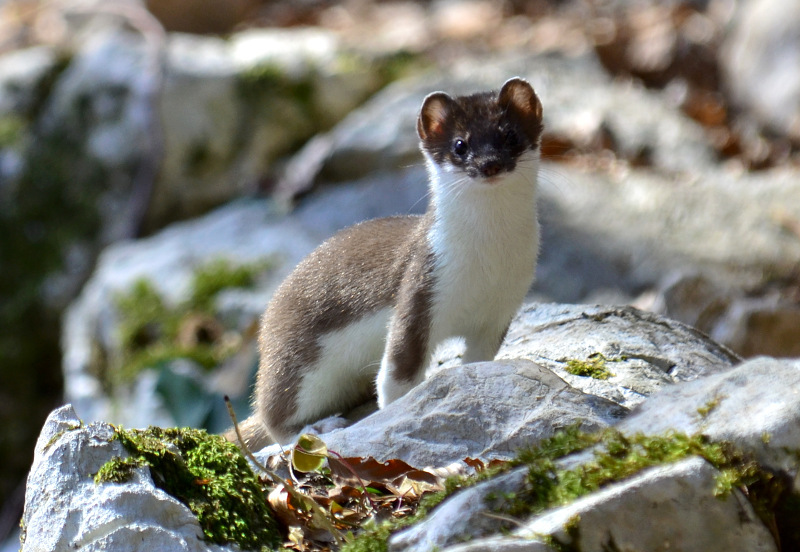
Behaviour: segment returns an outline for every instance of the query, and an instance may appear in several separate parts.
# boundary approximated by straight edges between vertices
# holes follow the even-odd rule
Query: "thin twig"
[[[344,535],[336,528],[328,517],[327,512],[311,498],[303,495],[279,475],[275,472],[269,469],[257,460],[244,441],[239,429],[236,415],[229,397],[226,395],[224,398],[236,435],[242,450],[248,459],[261,470],[269,476],[273,481],[281,483],[292,498],[296,500],[298,504],[304,504],[310,507],[317,515],[315,519],[324,526],[324,528],[330,532],[338,546],[344,545],[345,541]]]
[[[503,521],[513,524],[519,527],[524,526],[524,523],[517,519],[504,515],[495,513],[487,512],[481,512],[481,516],[482,515],[486,517]]]

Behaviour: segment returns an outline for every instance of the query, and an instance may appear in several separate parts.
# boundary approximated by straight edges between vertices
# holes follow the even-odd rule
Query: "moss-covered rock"
[[[569,373],[577,376],[590,377],[596,379],[605,380],[615,375],[608,370],[606,363],[606,358],[600,353],[593,354],[585,361],[574,359],[567,360],[566,366],[565,370]]]
[[[453,491],[466,488],[495,477],[508,470],[523,470],[526,474],[521,485],[513,491],[500,494],[481,492],[476,488],[471,500],[486,501],[480,512],[488,511],[498,520],[496,531],[514,526],[504,525],[501,520],[516,519],[520,525],[531,518],[572,503],[599,490],[635,477],[653,467],[673,465],[692,457],[700,457],[716,469],[716,483],[709,492],[723,500],[735,490],[743,490],[754,510],[767,527],[773,527],[783,535],[791,534],[793,525],[788,514],[799,500],[792,492],[790,482],[762,466],[727,442],[714,442],[701,435],[689,436],[674,432],[656,436],[638,435],[628,436],[612,428],[592,433],[583,432],[576,426],[560,432],[536,445],[521,451],[515,460],[499,470],[461,479],[448,490],[434,497],[432,503],[437,504]],[[347,552],[388,551],[388,539],[393,533],[425,519],[431,509],[421,508],[413,517],[367,526],[362,534],[344,548]],[[418,550],[427,537],[424,531],[397,541],[397,546]],[[544,535],[543,541],[557,550],[572,550],[569,543]],[[576,529],[579,519],[573,519],[571,529]],[[452,535],[457,540],[471,535]],[[445,510],[452,516],[459,509]],[[447,523],[445,515],[438,523]],[[569,457],[583,451],[582,455]]]
[[[155,484],[160,488],[188,506],[197,517],[206,539],[215,544],[236,544],[246,550],[263,550],[276,548],[280,541],[279,531],[266,501],[266,488],[254,474],[238,448],[221,437],[193,429],[164,429],[152,427],[146,430],[127,430],[116,428],[114,438],[119,440],[132,457],[125,459],[115,457],[103,466],[94,478],[97,484],[126,482],[134,469],[146,465]]]
[[[188,358],[207,370],[214,368],[238,350],[242,337],[232,338],[235,329],[225,327],[217,315],[213,301],[222,290],[233,288],[248,288],[254,284],[257,275],[270,268],[270,262],[266,261],[237,265],[225,259],[216,259],[198,267],[191,281],[188,298],[176,305],[170,305],[150,280],[138,279],[128,291],[117,295],[116,306],[118,311],[121,352],[109,352],[108,358],[119,358],[119,363],[100,367],[99,371],[106,374],[105,382],[110,391],[117,384],[130,382],[143,368],[156,367],[167,361],[178,358]]]

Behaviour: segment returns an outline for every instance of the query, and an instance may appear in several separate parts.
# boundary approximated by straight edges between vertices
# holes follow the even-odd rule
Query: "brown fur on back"
[[[429,272],[431,254],[427,243],[426,234],[432,222],[430,215],[390,217],[372,220],[344,229],[325,242],[301,262],[277,290],[262,318],[259,336],[260,364],[256,386],[254,414],[241,425],[244,440],[254,449],[272,442],[267,436],[271,431],[273,439],[284,440],[289,432],[302,429],[298,427],[287,428],[281,425],[293,415],[297,407],[298,380],[318,359],[320,351],[319,338],[354,321],[396,304],[404,278],[416,280],[424,276],[418,272]],[[368,400],[374,390],[371,380],[365,387],[371,393],[352,397],[351,407]],[[320,412],[317,418],[321,418],[334,412]],[[408,320],[418,324],[425,320]],[[425,334],[421,327],[418,333]]]

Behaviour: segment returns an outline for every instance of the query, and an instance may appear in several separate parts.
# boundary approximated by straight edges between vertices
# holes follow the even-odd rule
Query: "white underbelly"
[[[320,353],[315,363],[309,367],[302,380],[297,397],[297,410],[290,423],[303,423],[308,419],[317,417],[320,411],[334,410],[349,405],[366,395],[374,392],[374,380],[379,368],[386,340],[388,324],[392,309],[385,308],[336,330],[329,332],[320,338]]]

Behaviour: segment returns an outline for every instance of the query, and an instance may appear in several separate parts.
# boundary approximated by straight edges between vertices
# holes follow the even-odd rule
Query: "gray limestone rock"
[[[485,515],[488,509],[502,502],[502,497],[515,492],[522,488],[526,475],[526,469],[521,467],[478,485],[466,488],[451,496],[431,512],[425,520],[392,536],[389,545],[390,552],[428,552],[434,548],[439,549],[460,540],[474,539],[478,542],[482,542],[482,538],[515,527],[512,523],[499,517]]]
[[[774,277],[791,275],[795,259],[800,258],[800,240],[781,223],[779,213],[800,213],[800,179],[795,168],[781,167],[759,173],[739,174],[719,170],[667,176],[653,171],[623,171],[613,174],[580,171],[564,165],[544,166],[541,185],[542,252],[534,290],[558,302],[590,302],[593,295],[605,292],[623,294],[622,301],[629,302],[644,290],[658,287],[667,275],[682,270],[713,273],[721,285],[741,289],[756,286],[765,280],[765,271]]]
[[[629,408],[639,403],[656,391],[670,384],[728,370],[739,360],[737,356],[691,327],[660,316],[630,307],[548,304],[529,304],[522,309],[515,319],[498,354],[498,358],[526,358],[549,368],[576,388],[611,400]],[[570,363],[600,363],[610,374],[607,379],[576,375],[568,371]]]
[[[735,17],[720,56],[727,83],[736,100],[753,110],[762,122],[797,139],[800,135],[800,52],[800,7],[795,3],[778,0],[754,0],[737,4]]]
[[[691,328],[665,318],[628,307],[545,304],[527,304],[516,316],[495,362],[458,366],[458,342],[442,348],[437,355],[441,366],[430,366],[428,379],[404,397],[346,429],[327,433],[323,425],[323,439],[340,454],[359,456],[374,454],[378,459],[400,458],[414,465],[445,465],[468,456],[509,457],[514,449],[552,435],[555,430],[585,420],[586,425],[597,428],[615,423],[628,409],[656,391],[673,383],[729,370],[738,360],[732,353]],[[615,375],[606,380],[569,374],[565,369],[570,360],[590,361],[598,353],[604,356],[607,369]],[[275,446],[261,451],[264,458],[278,451]],[[413,445],[425,441],[424,451]]]
[[[783,361],[766,357],[761,357],[743,363],[728,371],[667,388],[643,403],[625,420],[616,427],[627,433],[661,434],[671,430],[689,434],[702,433],[713,440],[734,442],[741,449],[754,455],[758,461],[769,468],[786,472],[794,476],[799,468],[797,453],[800,449],[800,362],[796,360]]]
[[[657,550],[679,550],[685,552],[735,551],[740,552],[771,552],[779,550],[772,536],[744,496],[736,489],[726,496],[715,496],[716,477],[720,474],[701,458],[689,458],[677,463],[649,469],[630,479],[613,485],[563,507],[548,512],[532,520],[506,537],[496,537],[444,548],[446,552],[512,551],[541,552],[555,550],[541,541],[549,537],[563,547],[590,552],[601,552],[607,550],[623,550],[633,552],[649,552]]]
[[[614,424],[626,414],[627,410],[610,401],[578,391],[547,369],[528,361],[511,359],[487,363],[479,363],[440,370],[406,395],[350,427],[321,435],[329,448],[345,456],[373,456],[379,460],[399,458],[414,466],[445,466],[468,457],[493,458],[510,458],[519,447],[549,437],[556,431],[578,423],[589,432]]]
[[[435,511],[425,521],[392,537],[394,550],[421,550],[426,539],[459,552],[490,550],[551,550],[536,538],[549,534],[568,546],[576,546],[581,550],[602,550],[615,549],[643,551],[669,549],[706,551],[739,550],[777,550],[774,539],[754,512],[748,500],[737,490],[727,497],[715,496],[717,471],[702,459],[690,458],[674,464],[653,468],[530,520],[510,537],[488,537],[463,545],[455,544],[465,537],[486,535],[488,524],[496,533],[502,526],[501,522],[476,521],[481,517],[480,509],[467,509],[463,504],[467,497],[479,501],[490,492],[491,481],[469,489],[469,495],[456,494],[439,505],[443,512],[461,512],[467,520],[454,524],[449,517]],[[797,453],[800,448],[800,401],[795,391],[800,388],[800,366],[797,362],[762,358],[746,362],[730,370],[669,386],[645,401],[615,427],[626,434],[663,435],[673,431],[689,434],[700,433],[715,441],[730,442],[756,459],[762,467],[781,473],[790,481],[796,481],[799,464]],[[564,468],[575,469],[590,457],[591,452],[584,452],[559,461]],[[512,492],[521,479],[512,471],[499,482],[505,492]],[[647,512],[652,523],[643,524],[642,512]]]
[[[203,534],[196,517],[185,505],[156,487],[145,468],[136,469],[130,483],[95,485],[94,476],[103,465],[115,456],[127,456],[121,443],[111,439],[113,431],[110,425],[101,423],[84,426],[69,405],[54,411],[47,420],[37,443],[33,465],[29,476],[23,520],[24,536],[21,552],[41,552],[55,550],[79,550],[90,552],[113,549],[122,552],[134,552],[146,549],[170,552],[221,552],[226,549],[203,541]]]
[[[428,550],[432,544],[463,552],[484,550],[547,551],[540,537],[550,535],[564,545],[599,551],[614,547],[645,552],[663,547],[692,551],[777,551],[773,538],[738,489],[723,497],[715,496],[717,472],[703,460],[689,458],[673,464],[652,468],[531,519],[518,529],[486,513],[487,501],[498,500],[520,488],[525,476],[524,466],[454,495],[438,506],[424,522],[392,537],[392,550]],[[329,448],[345,455],[373,456],[379,459],[401,458],[416,466],[449,464],[466,456],[508,457],[516,448],[553,434],[553,429],[581,421],[586,429],[600,428],[617,422],[626,410],[607,400],[577,391],[546,368],[523,359],[441,368],[411,393],[353,426],[322,435]],[[92,476],[107,459],[123,453],[118,442],[110,441],[111,427],[105,423],[83,426],[70,406],[54,411],[40,436],[28,486],[25,522],[27,533],[23,552],[84,545],[87,551],[113,545],[127,551],[130,537],[171,550],[217,550],[207,546],[197,547],[197,525],[186,509],[156,488],[143,470],[127,485],[94,486]],[[763,358],[750,361],[728,370],[669,385],[639,405],[634,412],[615,426],[624,432],[660,435],[673,431],[703,434],[714,440],[733,442],[767,468],[796,480],[800,445],[799,414],[800,363]],[[558,461],[564,468],[577,468],[592,452],[588,451]],[[635,344],[637,324],[630,324],[628,339]],[[587,317],[595,325],[603,326],[603,316]],[[507,537],[491,536],[504,529],[514,531]],[[557,313],[552,313],[553,326],[561,325]],[[468,544],[457,544],[467,537],[476,539]],[[648,523],[643,523],[642,512],[648,512]],[[646,326],[642,336],[652,336]]]

